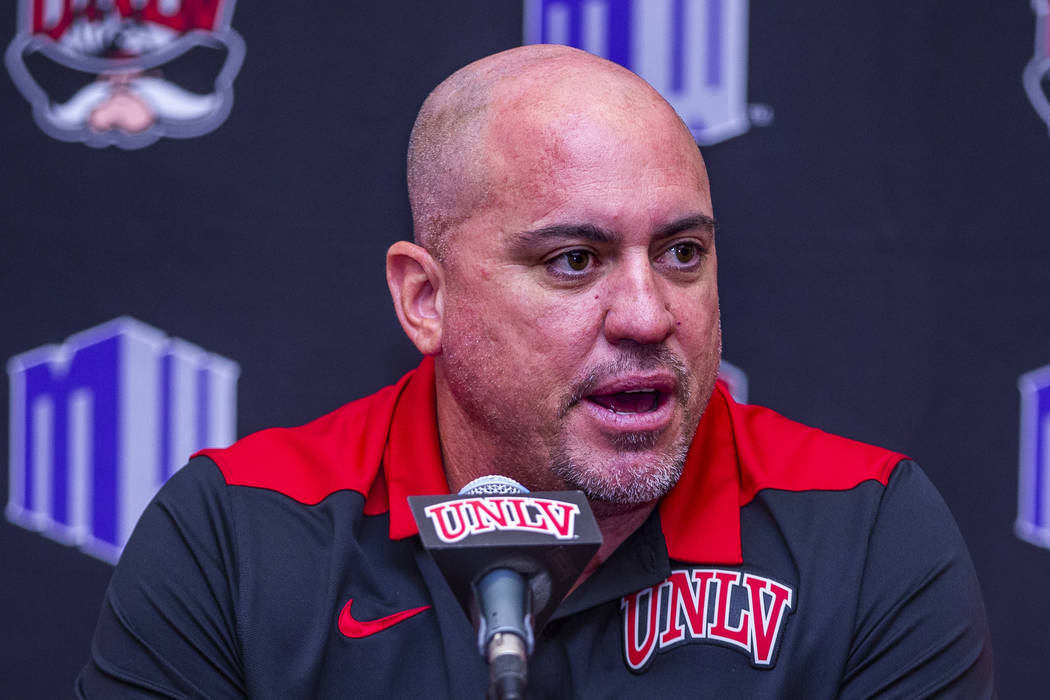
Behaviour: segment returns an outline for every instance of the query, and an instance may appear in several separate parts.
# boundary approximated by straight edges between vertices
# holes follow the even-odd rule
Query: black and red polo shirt
[[[538,698],[666,697],[673,693],[722,698],[990,697],[994,695],[987,623],[973,566],[947,507],[915,463],[897,454],[804,427],[763,408],[737,404],[718,386],[700,424],[681,479],[644,524],[592,576],[566,599],[538,638],[530,666],[529,695]],[[396,384],[299,428],[262,430],[223,450],[205,450],[171,478],[145,512],[113,575],[87,664],[77,681],[78,697],[305,698],[484,697],[488,679],[471,624],[419,542],[406,496],[448,493],[436,427],[433,363],[429,358]]]

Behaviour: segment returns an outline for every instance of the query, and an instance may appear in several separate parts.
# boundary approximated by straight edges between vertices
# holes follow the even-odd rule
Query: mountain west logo
[[[1018,517],[1015,524],[1015,531],[1020,538],[1043,547],[1050,548],[1050,364],[1022,375],[1017,383],[1021,394],[1021,413]]]
[[[1032,8],[1036,15],[1035,49],[1033,57],[1026,67],[1023,76],[1024,86],[1036,111],[1050,128],[1050,18],[1050,0],[1032,0]]]
[[[575,519],[580,511],[580,507],[573,503],[537,497],[519,496],[493,497],[466,498],[448,501],[427,506],[423,512],[434,524],[435,532],[443,542],[453,543],[472,535],[500,531],[532,532],[550,535],[558,539],[575,539]]]
[[[11,358],[7,366],[11,386],[9,492],[6,514],[9,521],[79,548],[94,556],[115,563],[142,510],[163,482],[198,448],[227,446],[235,438],[237,364],[182,340],[166,337],[161,331],[124,316],[72,336],[62,345],[47,345]]]
[[[747,654],[755,668],[773,667],[786,616],[793,610],[794,590],[789,586],[757,574],[729,569],[696,568],[672,570],[671,575],[662,583],[623,597],[621,601],[625,663],[634,672],[643,672],[653,660],[655,651],[663,652],[688,643],[715,643],[737,649]]]
[[[233,104],[232,84],[244,57],[243,39],[229,26],[235,0],[19,0],[18,33],[6,51],[6,65],[19,89],[31,104],[36,121],[46,133],[62,141],[81,141],[96,147],[116,145],[126,149],[147,146],[162,136],[190,138],[212,131],[226,119]]]
[[[525,43],[554,43],[574,46],[621,64],[644,78],[674,106],[701,145],[717,143],[746,132],[752,122],[748,112],[753,113],[755,123],[770,123],[772,110],[765,106],[747,107],[747,40],[748,0],[525,0]]]

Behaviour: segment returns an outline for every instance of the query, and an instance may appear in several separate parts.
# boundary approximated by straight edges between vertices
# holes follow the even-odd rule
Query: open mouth
[[[636,389],[604,394],[594,394],[586,397],[587,401],[602,407],[614,413],[622,415],[629,414],[649,413],[657,410],[662,402],[663,392],[655,389]]]

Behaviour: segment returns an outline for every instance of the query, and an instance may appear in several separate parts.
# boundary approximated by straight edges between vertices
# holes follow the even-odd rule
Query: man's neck
[[[654,501],[629,507],[599,503],[591,503],[602,537],[602,544],[570,590],[569,595],[594,573],[628,537],[641,527],[657,505],[658,501]]]

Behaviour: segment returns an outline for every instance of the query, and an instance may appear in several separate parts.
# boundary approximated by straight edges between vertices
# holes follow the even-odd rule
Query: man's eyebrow
[[[620,235],[616,233],[592,224],[556,224],[551,226],[515,233],[513,238],[516,245],[526,245],[532,242],[554,240],[584,240],[600,243],[613,243],[620,239]],[[672,222],[659,228],[653,236],[654,240],[660,240],[688,230],[699,229],[713,232],[717,226],[714,218],[705,214],[696,214]]]
[[[591,224],[558,224],[550,226],[516,233],[513,238],[520,244],[526,244],[533,241],[556,240],[561,239],[568,240],[581,239],[599,243],[610,243],[618,239],[617,235],[607,230]]]
[[[697,214],[695,215],[683,218],[670,223],[658,229],[654,236],[655,241],[665,238],[673,236],[684,231],[699,229],[712,233],[717,229],[717,221],[711,216],[704,214]]]

